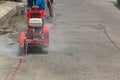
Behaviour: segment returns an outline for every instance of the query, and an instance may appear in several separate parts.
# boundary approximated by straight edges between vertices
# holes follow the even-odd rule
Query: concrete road
[[[27,56],[27,61],[23,63],[15,78],[15,80],[119,80],[120,76],[120,30],[120,13],[119,9],[116,8],[112,0],[73,0],[75,1],[69,0],[55,0],[55,10],[56,14],[55,21],[53,22],[46,22],[46,24],[50,25],[50,44],[49,48],[45,51],[41,53],[32,53]],[[1,69],[0,73],[2,77],[0,77],[2,79],[7,79],[9,78],[9,74],[17,63],[18,60],[9,58],[10,59],[5,59],[3,56],[0,61],[2,61],[2,60],[7,63],[1,64],[0,70]]]

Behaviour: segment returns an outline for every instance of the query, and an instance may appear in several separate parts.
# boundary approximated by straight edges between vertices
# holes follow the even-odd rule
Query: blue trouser
[[[30,7],[35,6],[39,6],[39,10],[45,10],[45,4],[44,0],[28,0],[28,4]]]

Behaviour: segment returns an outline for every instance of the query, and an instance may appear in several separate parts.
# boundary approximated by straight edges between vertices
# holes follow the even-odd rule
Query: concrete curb
[[[1,4],[0,5],[0,28],[4,28],[9,26],[9,22],[10,18],[16,14],[16,7],[18,3],[17,2],[13,2],[7,1]]]

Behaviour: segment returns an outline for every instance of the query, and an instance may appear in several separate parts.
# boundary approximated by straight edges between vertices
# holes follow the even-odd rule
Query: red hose
[[[26,45],[26,49],[25,53],[19,60],[19,61],[17,65],[14,69],[10,75],[10,80],[14,80],[15,78],[15,76],[20,68],[20,67],[24,60],[25,63],[26,59],[28,46],[28,42]]]
[[[22,56],[19,61],[17,65],[14,69],[14,70],[11,74],[10,80],[14,80],[15,76],[16,75],[18,70],[19,70],[21,65],[24,60],[25,56]]]

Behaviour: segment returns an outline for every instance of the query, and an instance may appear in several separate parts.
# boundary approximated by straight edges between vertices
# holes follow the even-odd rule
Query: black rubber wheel
[[[117,0],[117,3],[120,7],[120,0]]]
[[[23,47],[21,48],[19,48],[19,55],[21,56],[25,54],[25,48]]]
[[[22,0],[18,0],[18,2],[22,2]]]

